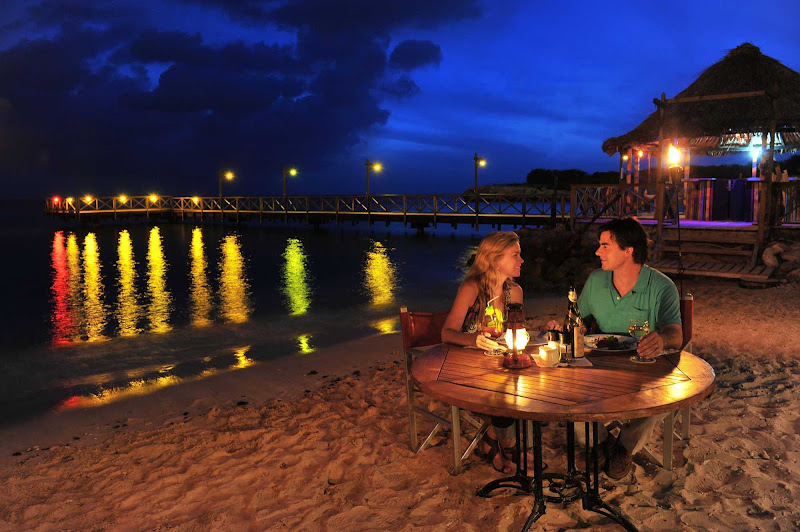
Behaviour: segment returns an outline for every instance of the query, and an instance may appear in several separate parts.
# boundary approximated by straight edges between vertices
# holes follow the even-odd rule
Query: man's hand
[[[640,341],[638,347],[637,352],[640,357],[646,359],[652,359],[664,354],[665,343],[663,337],[657,332],[651,332]]]

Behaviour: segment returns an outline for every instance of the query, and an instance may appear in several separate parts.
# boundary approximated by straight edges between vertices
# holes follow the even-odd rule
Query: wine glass
[[[647,319],[631,319],[629,325],[629,333],[635,340],[637,346],[644,337],[648,335],[650,331],[649,322]],[[656,359],[647,359],[640,357],[637,351],[630,359],[636,362],[654,362]]]
[[[637,345],[650,331],[649,325],[649,321],[645,319],[631,319],[629,325],[629,332],[632,337],[635,338]]]
[[[502,337],[504,330],[503,314],[501,309],[496,307],[489,303],[486,307],[481,326],[481,332],[489,334],[492,340],[497,341]],[[501,356],[505,348],[501,347],[497,349],[489,349],[483,352],[489,356]]]

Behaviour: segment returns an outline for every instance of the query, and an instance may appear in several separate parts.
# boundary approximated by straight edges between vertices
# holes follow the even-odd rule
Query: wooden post
[[[663,169],[664,145],[663,125],[666,106],[666,100],[665,93],[662,93],[661,100],[654,100],[658,106],[660,119],[659,120],[659,148],[658,163],[656,179],[656,196],[655,215],[657,222],[657,242],[659,242],[662,233],[663,225],[664,203],[664,185],[662,177]]]
[[[570,188],[570,228],[574,231],[576,223],[577,205],[577,187],[573,184]]]

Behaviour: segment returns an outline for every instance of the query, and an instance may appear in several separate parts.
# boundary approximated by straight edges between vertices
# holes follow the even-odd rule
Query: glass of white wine
[[[637,347],[642,339],[649,334],[650,330],[649,321],[646,319],[631,319],[629,323],[629,334],[635,339]],[[631,359],[637,362],[654,362],[656,359],[647,359],[640,357],[638,353],[635,353]]]

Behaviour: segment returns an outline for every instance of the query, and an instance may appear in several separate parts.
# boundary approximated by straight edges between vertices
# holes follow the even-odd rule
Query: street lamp
[[[293,177],[298,173],[296,168],[289,168],[285,167],[282,169],[283,173],[283,193],[284,199],[287,195],[287,174]]]
[[[478,184],[478,167],[485,167],[487,163],[485,159],[478,157],[477,153],[475,153],[473,158],[474,164],[474,182],[475,204],[476,223],[475,226],[477,230],[478,224],[479,205]]]
[[[370,171],[373,170],[376,172],[380,172],[382,169],[381,163],[377,162],[370,162],[368,158],[365,163],[366,171],[366,197],[367,204],[368,222],[371,212],[371,207],[370,184]]]
[[[232,171],[221,171],[219,175],[219,197],[220,211],[224,210],[223,209],[223,191],[222,187],[223,181],[223,177],[229,181],[233,180],[235,176]]]

